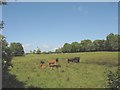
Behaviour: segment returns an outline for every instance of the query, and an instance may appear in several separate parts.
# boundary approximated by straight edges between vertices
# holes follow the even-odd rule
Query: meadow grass
[[[14,57],[12,61],[14,67],[10,69],[10,73],[16,75],[16,78],[20,81],[24,83],[26,88],[31,86],[39,88],[100,88],[107,87],[107,75],[106,75],[108,70],[116,71],[118,67],[117,68],[118,60],[118,52],[85,52],[83,53],[77,53],[59,54],[42,54],[34,55],[32,54],[21,57]],[[49,60],[55,59],[58,58],[59,58],[59,64],[62,66],[59,68],[54,68],[52,71],[50,67],[46,67],[45,69],[40,69],[39,66],[41,60],[44,60],[47,65]],[[80,59],[80,63],[70,63],[68,64],[66,59],[68,58],[75,57],[77,56],[78,57],[79,55]]]

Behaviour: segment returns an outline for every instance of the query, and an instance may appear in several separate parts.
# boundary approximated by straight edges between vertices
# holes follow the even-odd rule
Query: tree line
[[[119,34],[115,34],[111,33],[110,34],[106,36],[106,40],[96,40],[92,41],[88,39],[84,40],[83,39],[80,43],[78,42],[72,42],[71,44],[67,43],[64,44],[63,47],[59,48],[54,51],[57,53],[69,53],[82,52],[86,52],[101,51],[120,51],[120,42],[119,44],[120,40],[120,35]]]

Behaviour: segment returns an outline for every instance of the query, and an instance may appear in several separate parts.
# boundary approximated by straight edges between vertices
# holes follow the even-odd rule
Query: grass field
[[[118,67],[117,68],[118,60],[118,53],[116,52],[84,52],[82,53],[78,53],[60,54],[44,54],[36,55],[30,54],[32,55],[27,55],[24,57],[14,57],[12,61],[14,67],[13,68],[9,68],[10,70],[9,72],[13,75],[15,75],[17,80],[23,82],[26,88],[29,87],[46,88],[103,88],[107,86],[107,70],[109,70],[116,71]],[[52,71],[50,67],[48,67],[45,69],[40,69],[39,66],[40,61],[43,60],[48,64],[48,60],[55,59],[55,58],[59,58],[59,63],[61,66],[60,68],[56,68],[53,70]],[[72,63],[68,64],[66,60],[66,59],[71,57],[75,57],[78,56],[80,57],[80,63]]]

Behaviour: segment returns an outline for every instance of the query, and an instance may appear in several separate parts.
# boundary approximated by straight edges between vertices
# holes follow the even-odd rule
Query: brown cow
[[[42,69],[46,68],[46,65],[44,64],[40,64],[40,68]]]
[[[54,65],[58,63],[58,59],[54,60],[52,60],[48,61],[49,65],[50,67],[50,65]]]
[[[52,70],[54,66],[55,67],[57,68],[61,66],[59,65],[58,64],[58,59],[54,60],[52,60],[48,61],[49,65],[50,68],[51,66]]]
[[[46,62],[42,61],[40,63],[40,68],[44,69],[45,67],[46,69],[46,65],[44,63]]]

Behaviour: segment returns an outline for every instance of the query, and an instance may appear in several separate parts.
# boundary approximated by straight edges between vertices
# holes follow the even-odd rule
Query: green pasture
[[[113,72],[117,70],[118,58],[118,52],[84,52],[82,53],[77,53],[59,54],[42,54],[34,55],[32,54],[26,55],[22,57],[14,57],[12,61],[13,65],[13,68],[9,68],[10,71],[8,72],[12,75],[15,75],[17,80],[23,83],[26,88],[30,87],[43,88],[102,88],[107,87],[107,72],[108,70],[112,70]],[[62,66],[59,68],[54,68],[53,70],[49,67],[48,66],[44,69],[40,69],[39,66],[41,60],[44,60],[47,66],[48,64],[48,60],[57,59],[55,58],[59,58],[59,64]],[[67,63],[67,58],[75,57],[78,56],[80,57],[80,63]],[[12,81],[11,82],[12,84]]]

